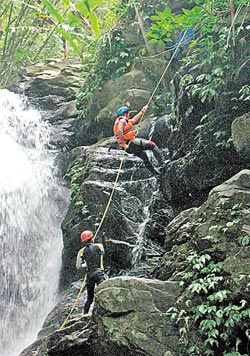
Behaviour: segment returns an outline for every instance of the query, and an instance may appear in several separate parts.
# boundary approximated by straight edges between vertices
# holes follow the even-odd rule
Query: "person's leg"
[[[84,307],[84,314],[87,314],[89,311],[91,305],[94,299],[94,295],[95,283],[90,277],[87,281],[86,285],[87,289],[87,300]]]
[[[145,151],[141,151],[140,156],[142,159],[146,168],[152,173],[154,174],[158,174],[158,172],[156,171],[154,166],[151,161],[147,155]]]
[[[143,148],[143,150],[151,150],[153,153],[159,164],[160,165],[162,165],[162,161],[163,161],[161,152],[157,145],[152,141],[150,141],[145,139],[141,139],[141,143]]]
[[[156,173],[153,165],[147,155],[145,151],[146,146],[145,144],[143,145],[142,139],[137,139],[137,138],[130,142],[129,147],[127,151],[128,153],[132,153],[138,157],[142,159],[146,167],[150,172],[155,173]]]

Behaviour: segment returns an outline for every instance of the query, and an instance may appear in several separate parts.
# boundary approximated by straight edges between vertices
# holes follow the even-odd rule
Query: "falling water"
[[[138,264],[142,256],[143,252],[143,246],[145,242],[144,238],[144,234],[147,222],[148,222],[149,218],[149,210],[147,205],[145,208],[144,206],[144,215],[145,217],[141,223],[142,224],[139,224],[137,235],[137,239],[134,247],[132,253],[132,265],[135,266]]]
[[[17,356],[22,350],[36,339],[37,332],[41,329],[45,317],[55,304],[61,256],[62,244],[60,225],[61,213],[56,202],[61,193],[60,188],[55,177],[54,157],[46,148],[50,134],[50,126],[42,120],[39,112],[28,105],[22,97],[1,89],[0,94],[0,278],[1,282],[0,297],[0,310],[1,314],[0,327],[0,356]]]

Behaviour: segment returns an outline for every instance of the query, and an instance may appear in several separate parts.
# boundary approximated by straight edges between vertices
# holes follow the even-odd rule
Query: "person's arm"
[[[118,130],[117,135],[119,136],[122,146],[125,150],[129,147],[128,146],[125,141],[123,135],[123,130],[126,125],[126,120],[124,119],[120,119],[119,123],[118,124]]]
[[[99,243],[98,246],[100,250],[100,269],[103,270],[104,270],[103,259],[104,253],[104,249],[103,244]]]
[[[83,248],[80,250],[79,251],[77,255],[76,264],[76,269],[78,270],[82,268],[85,268],[86,266],[86,261],[83,265],[82,261],[83,263],[82,259],[82,255],[84,248]]]
[[[101,255],[100,264],[100,269],[103,270],[104,270],[103,259],[103,255]]]
[[[129,120],[134,124],[136,124],[144,114],[147,110],[148,108],[148,106],[144,106],[139,113],[138,113],[131,119]]]

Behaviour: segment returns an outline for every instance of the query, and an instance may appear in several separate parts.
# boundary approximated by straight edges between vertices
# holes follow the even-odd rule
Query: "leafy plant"
[[[184,34],[182,38],[176,41],[177,34],[181,31],[185,32],[190,28],[194,28],[196,39],[190,41],[188,55],[181,60],[190,67],[199,66],[199,73],[195,75],[188,73],[184,74],[182,79],[186,84],[187,90],[194,96],[198,96],[203,104],[206,101],[210,102],[220,95],[228,82],[232,79],[232,75],[242,70],[246,63],[241,63],[241,58],[236,55],[236,51],[247,46],[244,40],[243,25],[248,10],[247,5],[247,1],[236,1],[231,9],[227,0],[217,1],[203,0],[205,1],[191,0],[194,8],[188,9],[183,8],[181,14],[174,14],[169,7],[162,12],[157,11],[155,15],[150,18],[154,22],[147,36],[151,38],[149,43],[167,44],[172,43],[174,48],[181,45],[181,41],[185,41]],[[240,91],[241,96],[241,100],[248,100],[248,89],[245,85]],[[238,18],[243,18],[239,24]]]
[[[27,64],[42,59],[50,57],[63,58],[69,56],[78,58],[83,57],[83,53],[91,53],[95,46],[92,46],[101,34],[109,30],[117,21],[116,9],[120,0],[111,0],[107,3],[102,0],[40,0],[38,1],[28,0],[24,2],[20,0],[11,1],[3,0],[1,5],[0,24],[0,53],[1,57],[0,64],[1,83],[5,85],[11,81],[12,75]],[[6,71],[6,63],[8,63],[8,71]]]
[[[237,238],[237,242],[240,243],[238,244],[244,247],[249,246],[250,242],[250,236],[248,235],[243,235],[245,236],[241,236]]]
[[[229,288],[229,282],[224,274],[223,267],[223,262],[214,262],[209,254],[200,255],[197,251],[191,251],[187,258],[187,262],[189,266],[184,276],[184,282],[180,283],[184,289],[183,294],[186,301],[186,308],[182,308],[175,307],[170,309],[172,320],[176,322],[179,326],[180,334],[180,341],[187,346],[188,354],[193,356],[202,355],[222,355],[221,349],[224,355],[242,355],[239,351],[239,345],[243,342],[237,335],[237,329],[244,331],[246,339],[248,337],[250,324],[249,325],[250,308],[249,303],[244,299],[238,301],[234,301],[233,294]],[[192,345],[189,335],[195,324],[198,329],[198,334],[202,340]],[[245,280],[246,286],[248,282]]]
[[[250,86],[248,85],[244,85],[239,91],[240,96],[239,99],[243,101],[249,101],[250,99]]]
[[[98,91],[102,90],[103,86],[108,80],[117,78],[129,71],[134,57],[138,55],[139,48],[135,47],[131,47],[127,45],[124,30],[126,28],[130,9],[129,4],[123,3],[123,5],[119,10],[119,17],[122,17],[122,22],[119,28],[114,28],[110,31],[105,33],[100,37],[95,45],[95,49],[93,55],[89,58],[86,59],[86,79],[85,83],[77,97],[79,106],[83,108],[81,115],[81,117],[92,117],[92,115],[88,112],[87,105],[93,95]]]
[[[71,195],[72,201],[71,203],[74,205],[76,213],[77,212],[83,216],[87,214],[88,210],[83,200],[82,193],[82,183],[86,174],[87,174],[88,170],[88,164],[87,162],[83,163],[84,162],[80,159],[79,158],[64,177],[70,180]]]

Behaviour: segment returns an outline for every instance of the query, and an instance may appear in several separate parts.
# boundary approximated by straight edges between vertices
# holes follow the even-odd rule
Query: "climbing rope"
[[[95,240],[95,239],[99,232],[103,222],[107,213],[111,202],[113,197],[114,192],[116,188],[118,180],[120,175],[124,160],[126,152],[124,149],[123,153],[116,177],[115,181],[114,182],[113,188],[110,195],[107,205],[101,220],[99,225],[94,236],[93,240]]]
[[[109,208],[110,204],[112,200],[113,195],[116,188],[117,183],[120,175],[125,155],[125,151],[124,150],[122,157],[118,170],[114,184],[113,188],[110,195],[107,205],[101,220],[99,225],[93,238],[94,241],[98,233],[99,232],[106,215]],[[74,303],[69,313],[64,321],[60,327],[59,330],[63,329],[69,319],[75,308],[81,296],[83,290],[86,284],[86,274],[85,277],[82,283],[81,287]]]
[[[86,282],[86,276],[88,275],[85,275],[83,282],[80,289],[78,293],[75,301],[69,313],[64,321],[60,327],[59,330],[63,329],[69,319],[69,318],[73,312],[80,298],[82,292],[85,286]]]
[[[113,198],[113,195],[116,188],[119,177],[121,172],[125,157],[126,153],[126,151],[124,150],[114,183],[113,187],[111,192],[104,212],[102,218],[94,235],[93,239],[94,241],[99,232],[106,216],[110,205]],[[182,43],[182,41],[180,41],[177,45],[168,63],[154,89],[146,105],[148,107],[153,98],[157,90],[167,71],[172,62],[173,59],[178,49]],[[85,277],[82,284],[78,294],[69,314],[68,315],[59,329],[60,330],[64,327],[75,308],[79,300],[86,283],[86,275]],[[136,133],[137,134],[143,118],[144,116],[144,112],[142,112],[142,115],[139,121],[137,126]],[[187,31],[186,29],[182,38],[184,39]],[[134,0],[133,0],[134,4],[135,8],[136,6]],[[128,145],[129,146],[130,142]]]
[[[124,149],[120,164],[114,184],[113,188],[110,195],[106,208],[103,214],[102,218],[93,239],[94,241],[99,232],[107,213],[114,194],[121,171],[123,164],[126,152]],[[165,69],[162,74],[153,91],[146,105],[148,107],[153,98],[157,90],[167,71],[178,49],[182,42],[181,40],[176,47]],[[137,134],[143,118],[145,113],[146,112],[142,112],[142,115],[139,121],[137,126],[136,133]],[[184,33],[183,38],[184,40],[187,30]],[[128,145],[129,146],[131,140]]]

